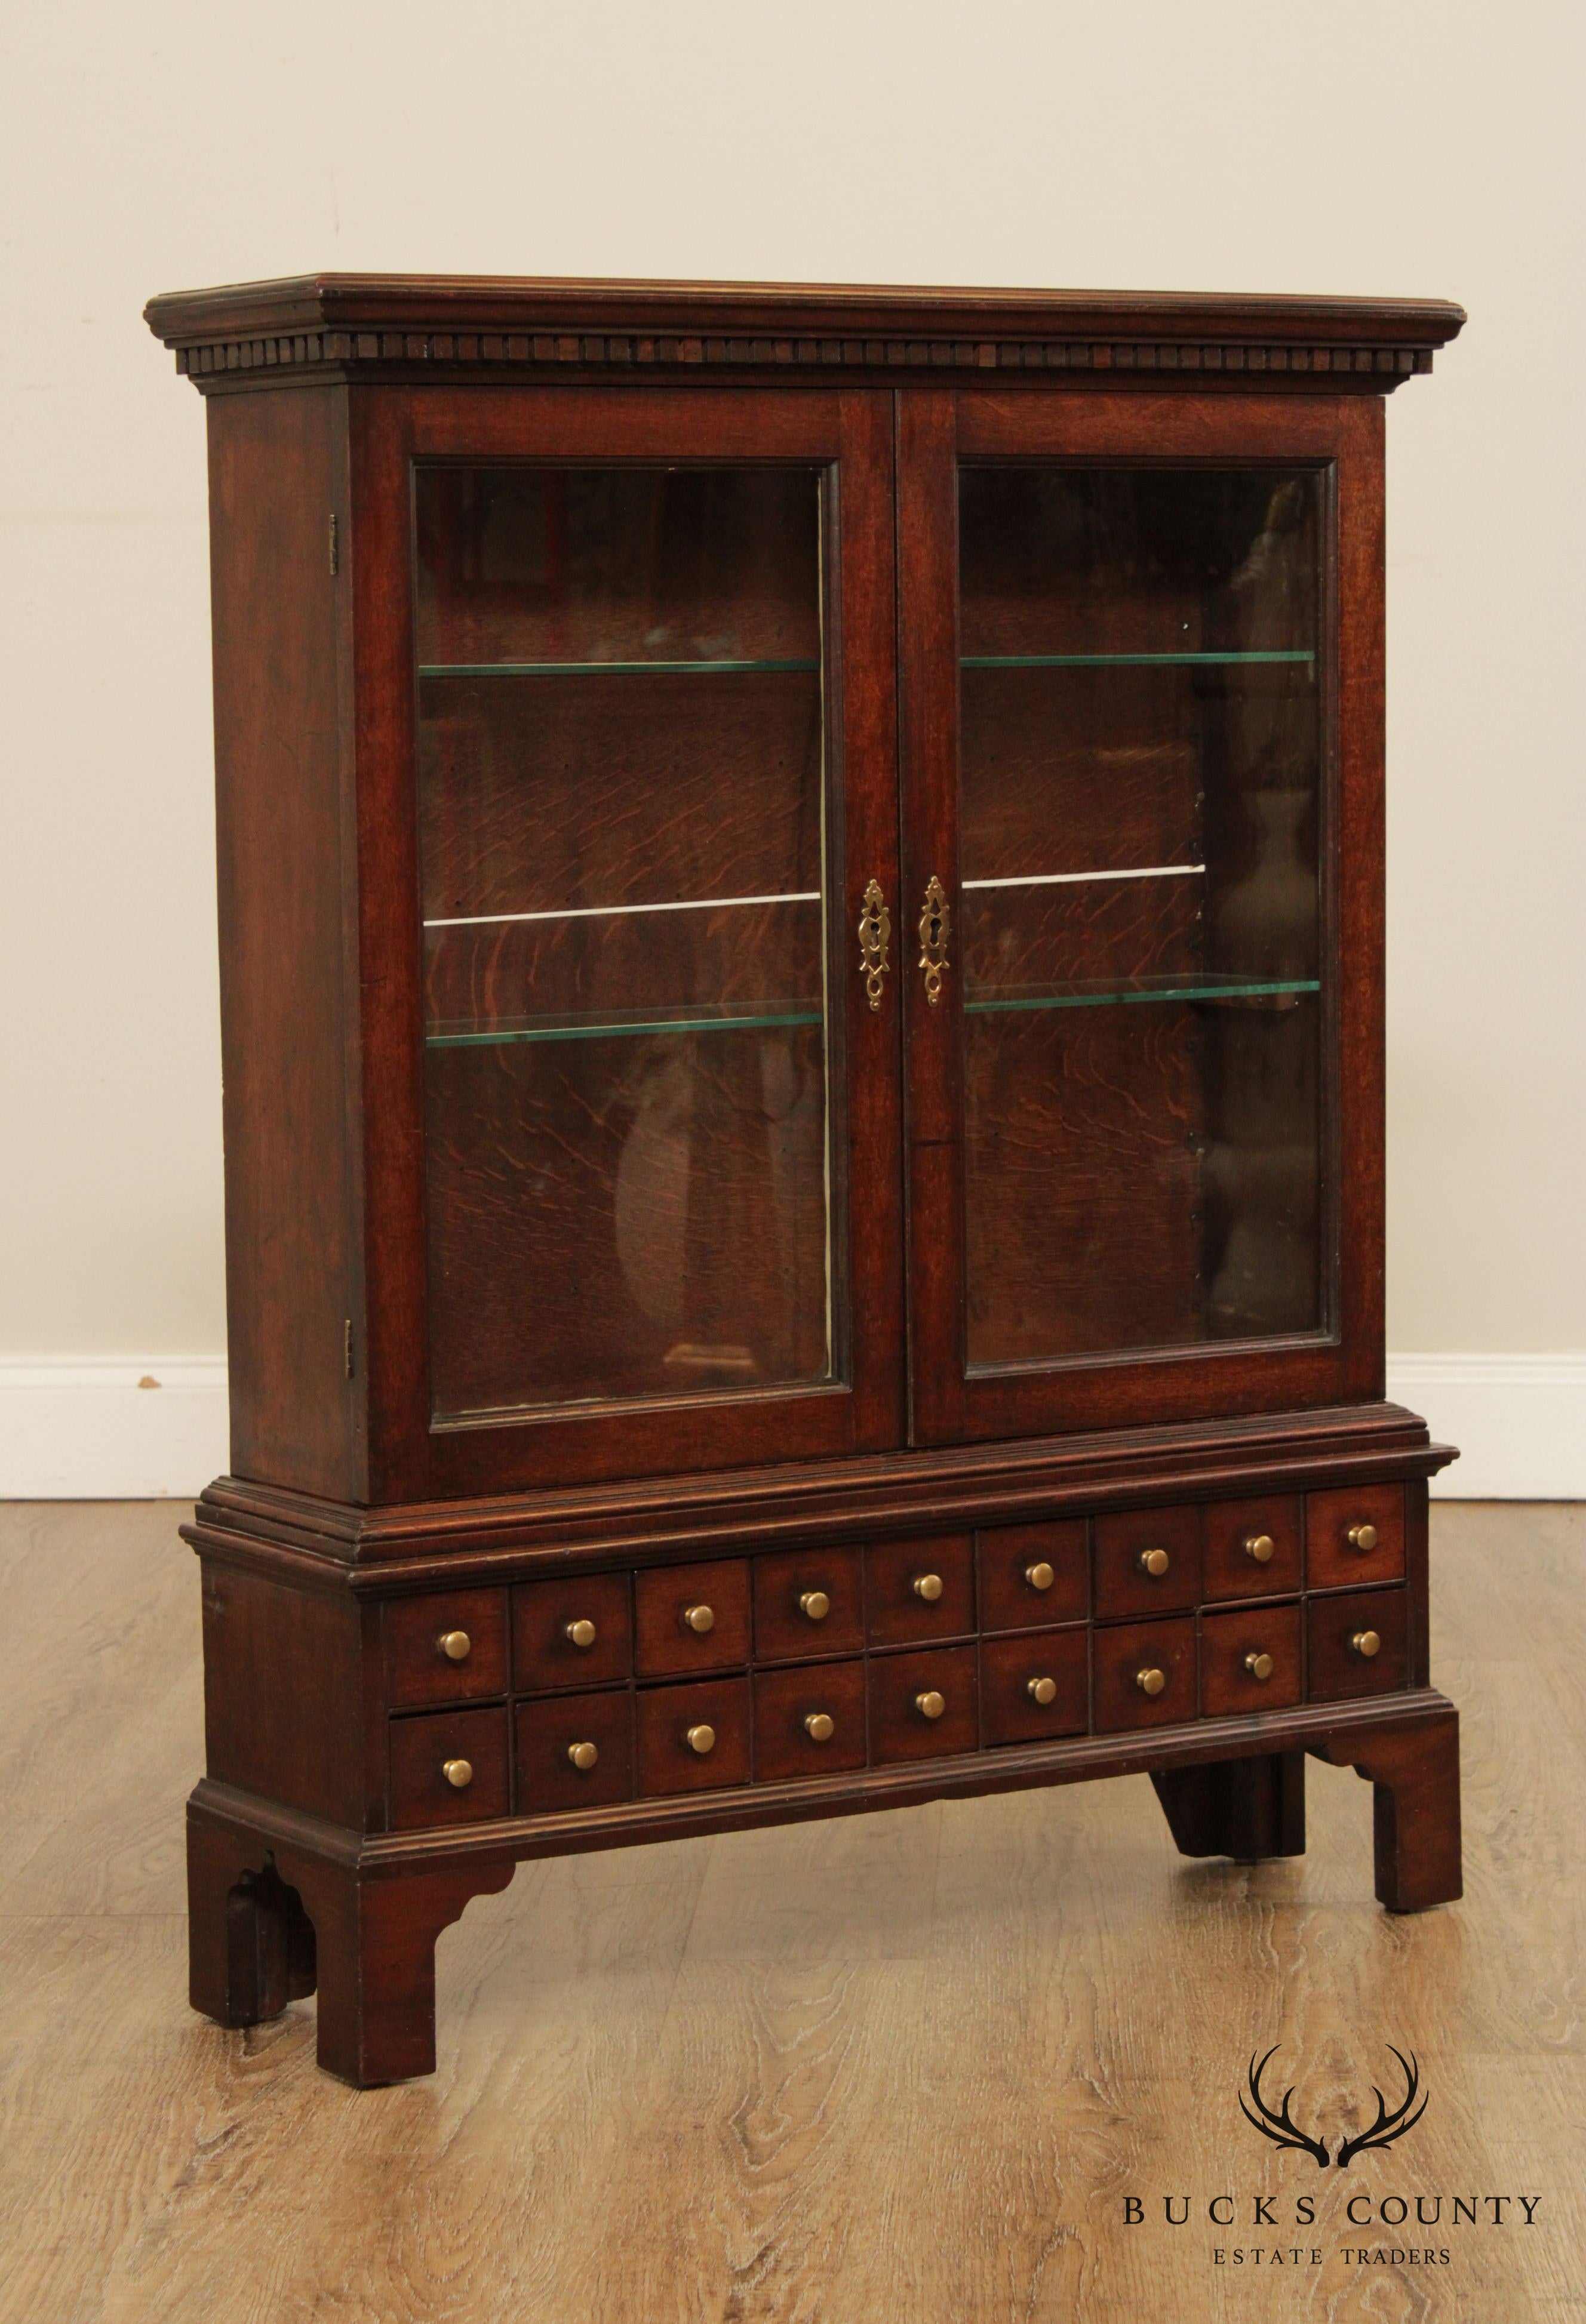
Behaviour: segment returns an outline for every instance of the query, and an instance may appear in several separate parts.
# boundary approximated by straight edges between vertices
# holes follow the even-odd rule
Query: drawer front
[[[1297,1593],[1302,1586],[1303,1504],[1299,1497],[1277,1495],[1266,1499],[1244,1499],[1210,1504],[1203,1511],[1204,1597],[1209,1600]]]
[[[478,1822],[505,1816],[508,1812],[507,1712],[504,1707],[419,1714],[389,1722],[392,1819],[394,1829]],[[467,1778],[459,1784],[452,1779],[467,1768]]]
[[[503,1695],[507,1692],[505,1591],[493,1587],[436,1592],[386,1601],[384,1610],[387,1703],[396,1709]]]
[[[1086,1732],[1089,1722],[1088,1632],[1083,1628],[1016,1634],[985,1640],[980,1648],[981,1739],[988,1747],[1040,1740]],[[1051,1689],[1051,1701],[1040,1700]]]
[[[793,1661],[825,1653],[857,1653],[863,1646],[862,1556],[856,1547],[778,1554],[756,1559],[753,1566],[755,1652],[761,1662]]]
[[[1201,1638],[1201,1680],[1202,1716],[1219,1717],[1294,1706],[1303,1700],[1301,1609],[1297,1602],[1203,1616]]]
[[[1089,1611],[1088,1522],[1079,1519],[988,1529],[978,1536],[977,1550],[981,1629],[991,1632],[1019,1630],[1083,1619]]]
[[[971,1645],[877,1657],[868,1665],[869,1725],[873,1764],[973,1753],[978,1746],[977,1649]],[[928,1715],[938,1698],[941,1708],[936,1716]]]
[[[747,1565],[742,1559],[644,1570],[635,1576],[635,1661],[639,1675],[650,1676],[736,1666],[748,1661],[749,1596]]]
[[[754,1683],[755,1779],[758,1782],[773,1782],[859,1768],[867,1763],[865,1665],[858,1660],[758,1673]]]
[[[1314,1702],[1395,1692],[1405,1685],[1407,1597],[1403,1590],[1389,1589],[1318,1599],[1309,1604],[1309,1695]],[[1377,1639],[1377,1651],[1368,1651],[1368,1641]]]
[[[748,1783],[750,1762],[750,1694],[746,1676],[687,1683],[642,1691],[635,1696],[638,1784],[640,1794],[654,1795],[737,1786]],[[710,1730],[708,1748],[696,1748],[704,1738],[702,1730]]]
[[[633,1709],[627,1689],[520,1702],[515,1715],[519,1813],[531,1814],[609,1804],[631,1799],[634,1792]]]
[[[1191,1506],[1108,1514],[1095,1520],[1095,1604],[1098,1616],[1145,1615],[1192,1607],[1200,1600],[1200,1510]],[[1162,1561],[1162,1571],[1152,1571]]]
[[[872,1545],[865,1553],[867,1636],[874,1645],[900,1644],[973,1634],[975,1627],[972,1545],[968,1534]]]
[[[1193,1618],[1098,1628],[1094,1634],[1095,1729],[1099,1733],[1187,1722],[1196,1716],[1196,1646]],[[1164,1683],[1155,1693],[1142,1682],[1159,1672]]]
[[[513,1592],[512,1614],[515,1685],[520,1692],[541,1691],[626,1680],[632,1667],[631,1582],[626,1572],[560,1577],[517,1586]]]
[[[1405,1571],[1405,1508],[1403,1486],[1393,1484],[1326,1490],[1307,1496],[1306,1521],[1308,1587],[1314,1590],[1360,1585],[1401,1578]]]

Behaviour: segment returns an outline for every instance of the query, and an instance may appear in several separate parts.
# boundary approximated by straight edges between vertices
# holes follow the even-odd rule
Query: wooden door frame
[[[353,1087],[361,1087],[366,1314],[357,1340],[367,1370],[369,1492],[374,1502],[448,1498],[888,1449],[904,1439],[899,976],[889,976],[880,1010],[865,1008],[855,927],[867,880],[877,878],[890,905],[897,899],[893,399],[878,389],[777,392],[728,388],[392,386],[349,393],[353,700],[360,1005]],[[828,798],[835,807],[825,868],[846,973],[829,984],[831,1083],[845,1130],[848,1383],[508,1414],[437,1425],[432,1417],[429,1366],[412,547],[412,466],[428,459],[641,463],[802,462],[824,467],[839,557],[826,576]]]
[[[941,879],[955,928],[960,914],[957,465],[960,457],[1316,466],[1329,480],[1323,558],[1322,1232],[1332,1311],[1319,1333],[1072,1359],[970,1374],[967,1363],[961,978],[950,968],[938,1006],[929,1006],[911,940],[904,1001],[909,1241],[911,1443],[931,1445],[1365,1402],[1383,1396],[1384,883],[1383,402],[1350,395],[1164,394],[990,388],[902,391],[897,437],[904,893],[901,922],[912,940],[928,879]]]

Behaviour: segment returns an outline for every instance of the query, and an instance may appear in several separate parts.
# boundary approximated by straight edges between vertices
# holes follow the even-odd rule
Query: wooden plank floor
[[[1368,1790],[1349,1773],[1310,1766],[1311,1855],[1250,1870],[1176,1858],[1145,1778],[524,1867],[505,1895],[477,1902],[439,1946],[440,2071],[425,2083],[357,2095],[316,2072],[311,2002],[249,2034],[220,2032],[186,2006],[180,1810],[200,1755],[197,1573],[167,1503],[0,1508],[0,2316],[36,2324],[237,2324],[324,2316],[342,2324],[1053,2324],[1071,2319],[1458,2319],[1463,2324],[1586,2318],[1586,1508],[1443,1505],[1433,1512],[1435,1675],[1465,1711],[1467,1896],[1461,1906],[1395,1922],[1371,1902]],[[1392,2069],[1387,2043],[1418,2053],[1431,2103],[1401,2148],[1327,2172],[1256,2137],[1234,2103],[1246,2060],[1276,2042],[1300,2121],[1337,2136]],[[1510,2203],[1501,2224],[1447,2226],[1454,2196],[1538,2198],[1534,2226]],[[1348,2196],[1408,2200],[1408,2228],[1349,2227]],[[1346,2262],[1344,2249],[1447,2249],[1449,2264]],[[1442,2224],[1415,2227],[1414,2197],[1442,2196]],[[1205,2204],[1229,2192],[1238,2226],[1211,2227]],[[1163,2196],[1192,2198],[1190,2223],[1167,2226]],[[1255,2196],[1273,2197],[1274,2227],[1251,2228]],[[1299,2195],[1316,2204],[1315,2227],[1292,2227]]]

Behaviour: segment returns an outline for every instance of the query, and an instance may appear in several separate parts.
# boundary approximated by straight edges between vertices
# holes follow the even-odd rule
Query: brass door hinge
[[[331,512],[329,518],[329,569],[331,576],[336,576],[339,571],[339,529],[337,513]]]

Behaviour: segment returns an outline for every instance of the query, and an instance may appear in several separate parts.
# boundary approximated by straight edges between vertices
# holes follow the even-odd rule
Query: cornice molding
[[[784,374],[806,380],[840,374],[1065,373],[1117,385],[1312,382],[1382,392],[1432,366],[1434,353],[1462,327],[1463,310],[1442,302],[1157,294],[943,290],[330,275],[163,296],[149,302],[144,318],[199,389],[328,376],[354,380],[441,375],[460,381],[592,371],[607,374]]]

